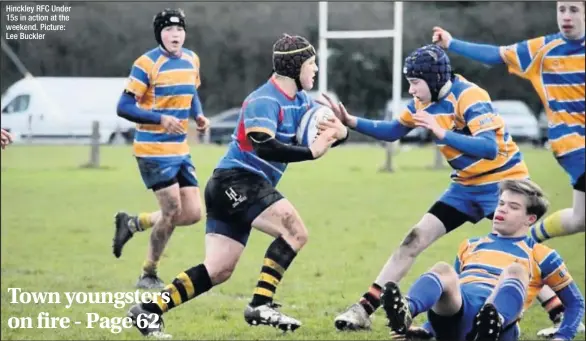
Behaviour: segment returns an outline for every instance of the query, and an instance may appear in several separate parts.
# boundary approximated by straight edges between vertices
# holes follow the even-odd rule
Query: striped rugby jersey
[[[448,95],[436,102],[426,105],[415,99],[411,100],[399,117],[399,121],[402,125],[412,128],[416,127],[413,115],[420,110],[424,110],[434,117],[441,127],[463,135],[472,136],[491,130],[495,132],[498,149],[498,155],[494,160],[490,160],[465,154],[450,146],[442,144],[435,140],[441,152],[454,170],[451,177],[454,182],[464,185],[471,185],[475,186],[499,182],[504,179],[523,179],[528,177],[529,173],[518,146],[507,131],[503,119],[495,112],[488,94],[485,90],[470,82],[458,74]]]
[[[524,41],[508,46],[500,48],[501,57],[508,66],[510,72],[530,81],[539,95],[544,106],[548,118],[549,126],[548,132],[552,150],[557,158],[573,153],[584,153],[585,143],[585,49],[584,38],[574,41],[564,38],[561,32]]]
[[[168,134],[160,124],[137,124],[137,128],[133,148],[136,157],[171,157],[184,156],[189,154],[187,139],[188,117],[198,115],[196,106],[192,104],[196,99],[198,89],[201,84],[200,75],[200,64],[199,57],[193,51],[183,48],[181,56],[171,56],[159,46],[140,56],[133,64],[126,89],[137,97],[137,105],[143,109],[162,114],[174,116],[180,120],[185,132],[184,134]]]

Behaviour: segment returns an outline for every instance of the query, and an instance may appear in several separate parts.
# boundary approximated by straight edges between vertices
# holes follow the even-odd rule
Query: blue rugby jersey
[[[247,132],[262,132],[274,137],[280,142],[288,145],[297,144],[296,137],[296,132],[303,115],[316,104],[305,91],[298,91],[294,97],[288,96],[277,84],[273,77],[247,97],[243,102],[238,122],[227,151],[225,155],[220,161],[217,168],[226,169],[239,168],[255,173],[267,179],[273,186],[277,185],[287,167],[287,163],[273,162],[267,161],[256,155],[251,142],[247,139]]]

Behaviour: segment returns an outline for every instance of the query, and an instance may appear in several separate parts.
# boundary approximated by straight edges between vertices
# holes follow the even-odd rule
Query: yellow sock
[[[562,222],[562,211],[558,211],[545,218],[539,225],[535,225],[531,227],[530,232],[533,239],[540,243],[552,238],[566,235],[567,233],[563,227]]]
[[[155,275],[157,274],[158,262],[153,262],[149,260],[145,260],[142,267],[143,271],[144,274]]]
[[[140,213],[138,216],[138,220],[139,226],[141,230],[145,230],[152,227],[150,216],[152,214],[148,213]]]

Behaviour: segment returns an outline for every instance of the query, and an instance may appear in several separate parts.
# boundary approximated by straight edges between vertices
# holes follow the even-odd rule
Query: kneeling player
[[[228,280],[241,256],[253,227],[275,238],[266,252],[258,282],[251,301],[244,311],[244,318],[250,325],[269,325],[285,330],[294,330],[301,326],[301,322],[278,311],[278,305],[273,302],[273,296],[286,271],[308,239],[308,232],[299,214],[290,201],[275,189],[289,162],[297,162],[316,159],[322,156],[335,141],[342,141],[347,138],[348,130],[337,120],[337,128],[324,131],[310,147],[295,145],[295,133],[303,114],[315,104],[304,91],[313,88],[313,79],[317,70],[315,49],[305,38],[285,35],[276,42],[273,48],[274,75],[263,85],[247,97],[243,104],[239,121],[234,133],[235,137],[207,184],[205,191],[205,200],[207,212],[206,251],[204,262],[179,274],[163,291],[170,293],[171,301],[167,303],[162,299],[153,303],[137,305],[130,309],[129,314],[135,321],[147,317],[159,322],[162,314]],[[143,335],[161,336],[161,325],[157,322],[153,325],[136,324]]]
[[[427,312],[432,332],[438,340],[517,340],[519,336],[518,322],[524,309],[528,308],[543,286],[547,285],[554,289],[567,309],[560,327],[553,337],[560,340],[571,340],[575,335],[584,312],[584,300],[559,254],[545,245],[536,243],[527,233],[530,227],[545,214],[548,204],[540,188],[528,180],[513,181],[507,180],[500,184],[500,198],[493,222],[492,232],[487,236],[465,240],[461,243],[454,267],[441,261],[416,280],[405,297],[401,295],[398,285],[393,282],[386,283],[381,298],[392,332],[402,335],[408,334],[412,319],[420,313]]]

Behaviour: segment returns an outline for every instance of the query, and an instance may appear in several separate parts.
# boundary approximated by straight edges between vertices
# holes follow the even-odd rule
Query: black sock
[[[267,250],[263,263],[259,280],[255,289],[252,300],[250,304],[253,308],[262,305],[272,302],[277,286],[281,280],[285,272],[297,254],[287,242],[281,237],[280,237],[273,241]]]
[[[153,302],[143,304],[143,308],[149,311],[161,314],[190,300],[206,292],[212,288],[212,283],[207,270],[203,263],[181,273],[168,285],[161,291],[161,295]]]
[[[381,297],[382,288],[378,284],[374,283],[370,286],[369,290],[363,295],[359,302],[364,308],[368,315],[372,315],[380,306],[381,304],[380,295]]]

